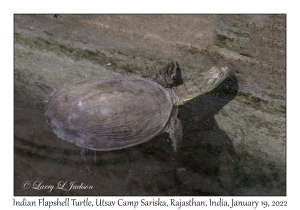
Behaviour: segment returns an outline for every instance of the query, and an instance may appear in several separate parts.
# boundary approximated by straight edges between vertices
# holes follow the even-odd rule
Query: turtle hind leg
[[[170,61],[167,65],[163,67],[156,73],[152,79],[152,81],[153,81],[161,85],[166,88],[170,88],[178,86],[182,84],[183,84],[183,82],[181,76],[181,71],[177,62]],[[172,82],[172,83],[169,82],[173,81]]]
[[[93,152],[90,150],[86,148],[83,148],[80,153],[82,158],[85,160],[87,170],[91,173],[92,173],[92,169],[93,161],[96,162],[96,151],[94,151],[94,158],[93,156]]]
[[[48,86],[38,82],[35,82],[35,83],[43,92],[46,96],[47,96],[53,92],[54,90],[54,89]]]

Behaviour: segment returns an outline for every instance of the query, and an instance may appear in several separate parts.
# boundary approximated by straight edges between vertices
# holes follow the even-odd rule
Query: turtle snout
[[[221,67],[221,69],[220,69],[222,73],[226,76],[230,70],[226,65],[225,67]]]

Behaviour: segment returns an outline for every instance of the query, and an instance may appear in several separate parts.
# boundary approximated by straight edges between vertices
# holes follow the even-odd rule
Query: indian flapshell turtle
[[[180,121],[177,117],[177,106],[183,104],[196,96],[201,95],[212,90],[226,78],[228,74],[228,68],[224,67],[220,68],[214,67],[202,74],[197,74],[194,78],[187,81],[182,85],[176,86],[171,86],[167,84],[168,79],[172,78],[175,84],[177,78],[175,76],[179,69],[178,63],[170,62],[163,68],[151,79],[146,79],[139,77],[106,77],[87,80],[68,85],[58,90],[54,90],[47,86],[37,82],[37,84],[43,91],[46,96],[45,100],[47,104],[45,108],[45,113],[46,119],[56,135],[61,138],[69,141],[85,149],[98,150],[103,151],[120,149],[136,145],[147,141],[163,132],[168,132],[173,143],[175,152],[182,137],[182,126]]]

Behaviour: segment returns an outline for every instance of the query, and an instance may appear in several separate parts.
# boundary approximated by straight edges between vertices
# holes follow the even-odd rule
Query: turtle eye
[[[223,74],[221,73],[219,73],[220,78]]]

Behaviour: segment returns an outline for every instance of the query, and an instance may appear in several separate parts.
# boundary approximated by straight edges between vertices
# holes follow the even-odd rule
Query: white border
[[[160,1],[156,0],[148,1],[92,1],[59,1],[55,0],[47,1],[28,1],[13,1],[2,3],[1,19],[1,62],[1,97],[2,101],[0,110],[2,138],[1,139],[2,152],[1,164],[2,168],[1,173],[1,198],[0,206],[12,207],[12,203],[13,198],[20,199],[20,197],[13,197],[13,183],[14,179],[13,170],[13,67],[13,14],[18,13],[115,13],[201,13],[210,14],[221,13],[287,13],[287,128],[287,196],[275,197],[234,197],[234,199],[253,200],[266,200],[270,202],[273,200],[287,200],[289,209],[298,206],[299,174],[299,134],[299,105],[300,90],[298,86],[300,76],[298,64],[299,56],[299,18],[298,4],[286,1],[263,1],[259,0],[243,1],[238,0],[232,1],[217,0],[209,1]],[[126,197],[130,199],[142,199],[142,197]],[[29,197],[29,199],[37,199],[41,197]],[[210,199],[207,197],[201,197],[198,199]],[[167,200],[172,197],[162,197]],[[117,199],[119,198],[106,197],[110,199]],[[225,197],[229,201],[232,197]],[[83,197],[78,197],[78,199],[83,199]]]

